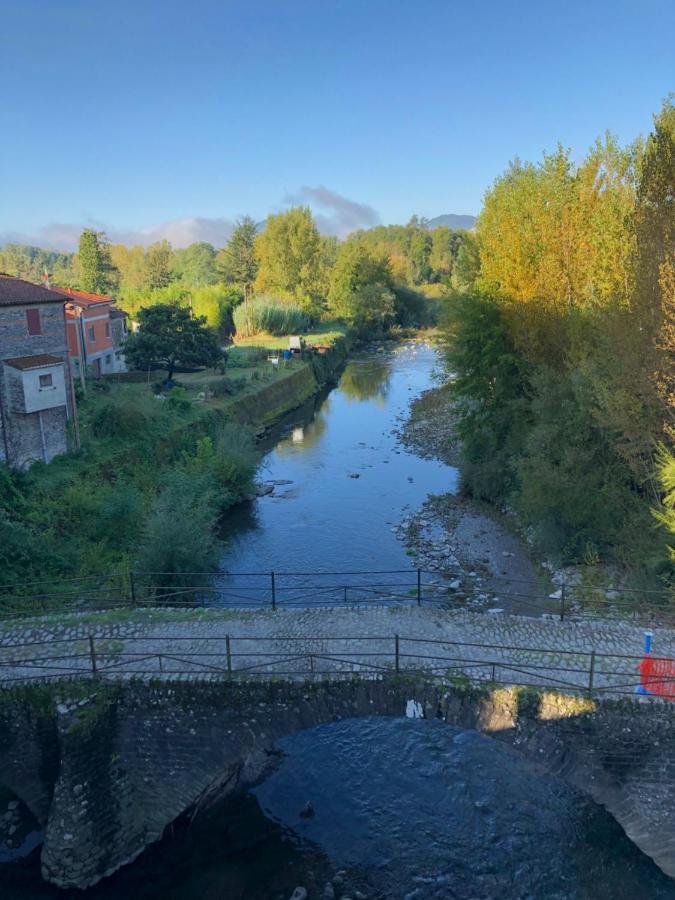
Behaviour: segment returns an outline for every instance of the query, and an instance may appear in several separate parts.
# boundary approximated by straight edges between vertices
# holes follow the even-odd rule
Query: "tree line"
[[[621,563],[651,582],[674,583],[675,557],[667,545],[675,531],[675,459],[673,455],[675,380],[675,244],[673,199],[675,195],[675,111],[671,97],[664,104],[647,139],[623,147],[610,135],[598,140],[578,166],[561,146],[537,163],[513,161],[488,191],[465,259],[463,292],[455,294],[449,306],[450,357],[457,375],[453,395],[463,447],[465,486],[471,494],[515,509],[527,531],[543,550],[568,561]]]
[[[320,234],[309,208],[300,206],[269,217],[261,226],[248,215],[238,220],[228,242],[219,250],[207,242],[197,242],[184,249],[173,249],[168,241],[160,241],[148,247],[111,244],[104,233],[85,228],[76,254],[58,254],[19,244],[7,244],[0,251],[0,270],[39,282],[48,271],[52,284],[116,296],[121,306],[135,316],[141,308],[168,301],[191,307],[196,315],[204,315],[211,326],[225,328],[232,325],[232,311],[238,304],[260,298],[269,307],[270,301],[296,307],[309,322],[336,316],[365,331],[388,327],[391,323],[422,324],[430,317],[432,305],[423,299],[443,296],[452,285],[462,287],[464,258],[472,245],[469,233],[443,227],[429,229],[427,222],[414,216],[406,226],[392,225],[356,232],[343,241]]]

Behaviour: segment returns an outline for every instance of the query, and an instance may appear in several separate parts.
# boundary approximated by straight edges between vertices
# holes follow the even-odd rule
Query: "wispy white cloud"
[[[129,229],[109,227],[104,221],[94,220],[77,223],[51,222],[30,233],[9,231],[0,232],[0,245],[6,242],[20,242],[58,251],[71,252],[76,250],[81,232],[86,227],[105,232],[112,243],[122,243],[130,246],[138,244],[146,247],[157,241],[166,239],[176,248],[182,248],[198,241],[205,241],[222,248],[232,232],[233,223],[229,218],[187,217],[170,220],[140,229]],[[285,195],[282,205],[304,204],[311,207],[317,226],[322,233],[344,237],[354,230],[371,227],[379,223],[379,214],[370,206],[350,199],[323,186],[302,186],[294,193]]]
[[[146,246],[163,239],[169,240],[174,247],[181,248],[198,241],[206,241],[217,247],[223,246],[231,233],[233,225],[231,221],[225,218],[192,217],[172,220],[142,229],[118,229],[106,227],[105,223],[99,221],[76,224],[72,223],[49,223],[31,234],[14,232],[0,232],[0,244],[7,242],[20,242],[54,250],[70,252],[76,250],[81,232],[86,226],[105,232],[112,243],[122,243],[130,246],[138,244]]]
[[[322,233],[343,237],[358,229],[371,227],[379,223],[380,219],[376,210],[370,206],[350,199],[319,184],[317,187],[301,186],[296,193],[285,195],[283,202],[287,204],[305,204],[310,206],[319,229]]]

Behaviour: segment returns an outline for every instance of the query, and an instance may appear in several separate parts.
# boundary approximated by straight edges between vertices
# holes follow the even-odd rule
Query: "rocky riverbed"
[[[535,566],[527,546],[504,517],[458,494],[447,493],[429,497],[422,507],[404,519],[396,528],[397,535],[421,569],[437,572],[446,578],[452,591],[449,603],[482,609],[539,614],[553,611],[556,605],[550,594],[554,591],[545,569]],[[448,465],[459,467],[459,442],[450,394],[450,384],[446,383],[425,392],[412,403],[409,416],[402,420],[397,433],[400,441],[407,449],[426,459],[436,459]]]

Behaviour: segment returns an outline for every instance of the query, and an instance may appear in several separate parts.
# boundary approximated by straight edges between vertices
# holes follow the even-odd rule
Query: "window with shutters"
[[[95,342],[95,327],[94,325],[90,325],[88,330],[89,334],[89,338],[90,342]]]
[[[29,335],[41,335],[42,333],[40,315],[39,309],[26,309],[26,315],[27,331]]]

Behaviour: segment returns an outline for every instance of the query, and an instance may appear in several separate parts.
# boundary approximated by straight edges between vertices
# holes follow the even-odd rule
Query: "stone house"
[[[17,278],[0,274],[0,461],[17,468],[25,468],[38,460],[48,462],[68,450],[67,421],[75,415],[75,401],[68,357],[64,305],[66,297],[59,293]]]
[[[68,344],[73,373],[79,376],[81,368],[96,376],[127,371],[122,346],[126,333],[126,314],[113,309],[114,300],[112,297],[66,288],[55,288],[57,292],[66,295],[66,316],[68,332]],[[123,319],[120,326],[120,314]]]

